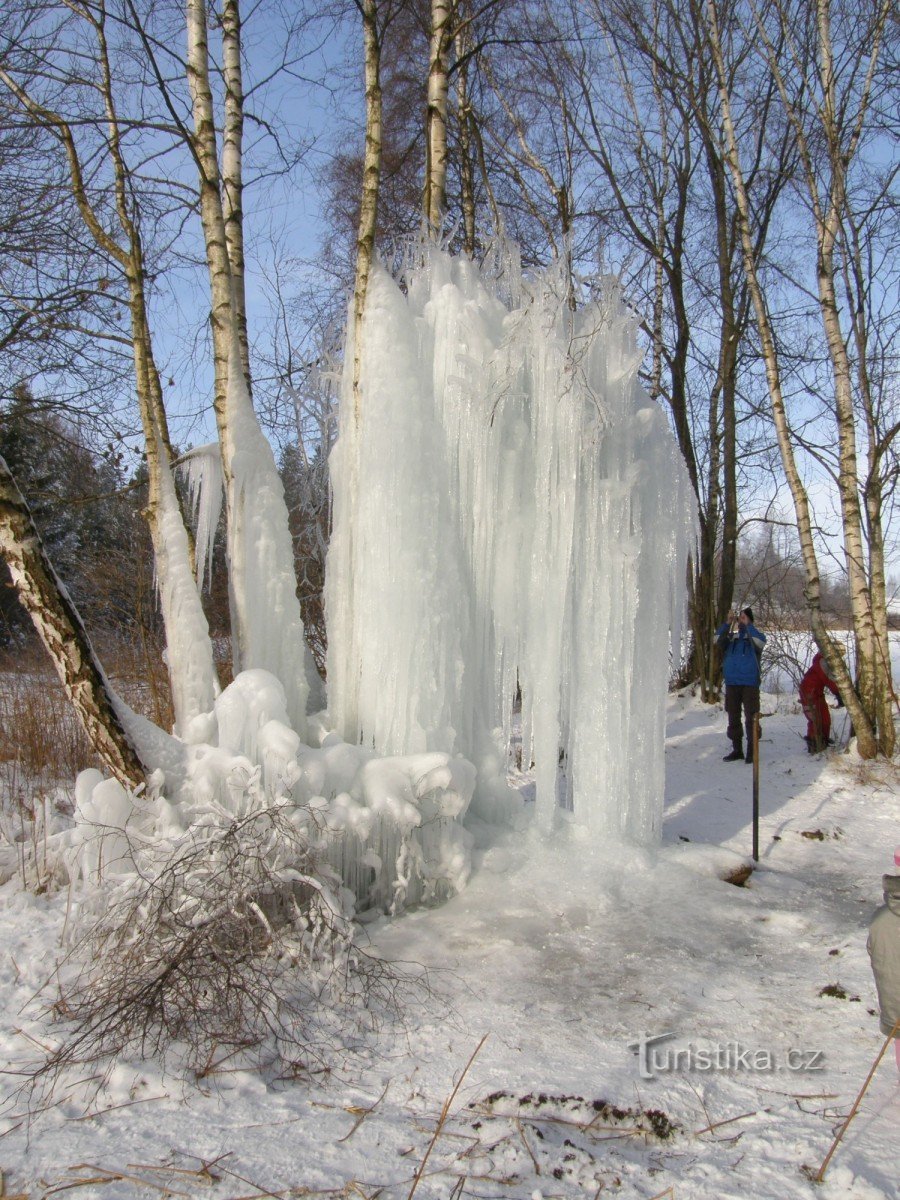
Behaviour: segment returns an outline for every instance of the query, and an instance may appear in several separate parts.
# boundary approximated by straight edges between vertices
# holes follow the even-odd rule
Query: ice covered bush
[[[309,1068],[318,1047],[342,1047],[357,1019],[368,1024],[393,1003],[401,973],[365,952],[353,917],[359,909],[396,912],[412,901],[441,898],[465,885],[471,839],[460,823],[475,787],[473,766],[444,752],[383,759],[320,728],[317,747],[306,745],[286,722],[281,684],[266,671],[243,672],[222,694],[205,724],[217,741],[191,743],[157,733],[159,768],[136,794],[91,768],[77,779],[74,826],[63,835],[72,891],[67,956],[56,975],[58,1013],[70,1023],[58,1047],[37,1067],[34,1083],[52,1082],[68,1065],[109,1062],[117,1056],[170,1057],[201,1074],[235,1053],[288,1073]],[[416,979],[403,974],[404,991],[416,988]]]
[[[390,970],[357,946],[339,879],[320,857],[322,826],[316,810],[285,799],[269,800],[251,778],[240,803],[230,809],[211,801],[178,837],[142,837],[137,829],[122,832],[117,871],[79,893],[67,959],[57,974],[56,1012],[70,1023],[59,1045],[34,1072],[35,1085],[50,1085],[66,1067],[96,1062],[101,1078],[104,1065],[119,1057],[175,1057],[180,1065],[202,1076],[232,1056],[291,1075],[315,1066],[318,1045],[342,1045],[346,1023],[374,1001],[376,1009],[392,987]]]

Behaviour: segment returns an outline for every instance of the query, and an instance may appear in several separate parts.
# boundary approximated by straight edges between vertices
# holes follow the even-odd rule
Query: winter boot
[[[735,744],[733,749],[730,753],[723,757],[723,761],[728,762],[741,761],[744,757],[742,748],[740,744]]]
[[[748,764],[752,764],[753,760],[753,751],[751,746],[746,752],[745,761]]]

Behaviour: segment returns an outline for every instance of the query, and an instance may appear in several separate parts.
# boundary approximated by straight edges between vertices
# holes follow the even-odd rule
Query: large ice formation
[[[594,301],[573,313],[560,268],[528,277],[510,260],[492,270],[426,245],[397,281],[379,267],[371,278],[363,329],[358,417],[348,370],[343,383],[339,437],[331,458],[335,516],[326,583],[329,715],[341,737],[386,755],[463,754],[479,767],[478,800],[495,793],[513,737],[520,688],[523,763],[535,762],[537,824],[547,831],[563,808],[600,836],[651,843],[660,835],[663,789],[664,708],[672,645],[679,646],[682,585],[694,520],[686,471],[663,413],[639,387],[636,324],[610,281]]]
[[[672,645],[680,645],[681,582],[693,528],[689,481],[663,413],[640,389],[635,324],[610,282],[592,303],[573,313],[559,269],[527,278],[513,265],[481,268],[429,245],[397,282],[381,268],[372,275],[363,334],[359,419],[349,378],[343,384],[339,438],[331,458],[335,521],[327,577],[329,712],[308,718],[302,624],[297,609],[283,498],[270,452],[253,430],[240,372],[233,469],[236,519],[250,536],[229,538],[232,580],[241,596],[242,672],[173,738],[121,706],[123,721],[154,772],[145,791],[134,796],[92,771],[79,779],[75,827],[67,844],[73,881],[127,887],[182,850],[209,823],[225,834],[249,813],[290,810],[290,819],[363,908],[397,910],[408,902],[451,895],[467,881],[472,836],[462,825],[471,802],[483,817],[523,815],[505,783],[509,749],[521,731],[523,766],[535,761],[537,828],[548,832],[563,811],[602,840],[650,843],[659,835],[663,793],[664,708]],[[223,485],[213,453],[200,449],[189,464],[201,579],[208,567]],[[282,847],[273,843],[272,864],[281,864]]]
[[[268,672],[257,668],[242,673],[217,697],[209,725],[217,742],[188,742],[172,737],[131,713],[125,720],[145,759],[158,767],[145,792],[131,797],[115,779],[106,779],[96,770],[83,771],[76,784],[75,826],[65,835],[71,879],[88,885],[128,883],[150,870],[143,849],[153,847],[153,862],[166,861],[165,847],[175,855],[203,823],[213,822],[224,831],[252,813],[285,806],[317,857],[328,864],[351,894],[356,911],[372,908],[396,912],[408,903],[445,898],[464,887],[469,875],[471,838],[462,824],[475,784],[475,769],[461,757],[438,753],[378,758],[371,749],[345,743],[314,718],[306,724],[312,746],[304,743],[289,722],[286,693],[280,681]]]

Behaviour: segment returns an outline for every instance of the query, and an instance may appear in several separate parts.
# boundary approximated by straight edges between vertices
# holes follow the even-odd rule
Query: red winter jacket
[[[823,695],[823,690],[826,686],[837,698],[839,693],[836,683],[827,672],[827,667],[821,652],[817,652],[810,667],[802,679],[799,686],[799,693],[801,698]]]

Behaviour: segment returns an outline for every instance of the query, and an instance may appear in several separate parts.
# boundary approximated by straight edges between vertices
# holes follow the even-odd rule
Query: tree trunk
[[[294,569],[294,554],[283,488],[272,451],[253,409],[241,348],[239,308],[231,256],[239,242],[235,235],[241,216],[239,207],[232,208],[231,243],[226,225],[226,208],[218,164],[218,147],[210,73],[206,0],[187,0],[186,15],[188,80],[194,118],[193,147],[199,170],[200,210],[210,282],[212,335],[215,373],[215,408],[225,483],[229,584],[235,671],[265,669],[277,677],[285,689],[288,715],[295,732],[305,737],[307,700],[313,688],[318,696],[321,683],[305,638]],[[240,23],[235,11],[230,27],[232,67],[240,57]],[[239,93],[230,87],[226,122],[235,134]],[[240,194],[240,162],[233,144],[230,161],[233,188]],[[242,255],[237,272],[242,275]]]
[[[362,326],[369,279],[374,259],[382,156],[382,92],[380,78],[380,41],[377,20],[377,0],[363,0],[364,70],[366,115],[365,146],[353,300],[353,339],[354,353],[353,376],[354,414],[358,424],[360,412],[359,388],[362,345]]]
[[[884,451],[896,435],[897,425],[881,436],[869,368],[869,342],[866,309],[868,289],[856,227],[848,220],[846,229],[845,282],[852,322],[857,361],[857,382],[867,433],[867,468],[863,495],[867,528],[868,560],[872,614],[876,638],[876,682],[878,743],[880,752],[891,758],[895,748],[894,711],[897,699],[893,686],[888,625],[883,522],[884,511],[882,469]]]
[[[222,160],[222,188],[226,243],[231,270],[235,312],[241,351],[241,360],[248,389],[251,390],[251,383],[245,290],[242,193],[242,145],[244,120],[241,51],[241,20],[238,0],[223,0],[222,15],[222,36],[223,70],[225,88]]]
[[[465,60],[466,48],[464,31],[458,31],[455,38],[457,65],[457,109],[459,148],[461,206],[463,221],[463,249],[470,257],[474,257],[476,242],[475,165],[472,144],[472,115],[468,92],[468,68]]]
[[[206,0],[187,0],[186,12],[188,42],[187,73],[194,120],[193,143],[199,170],[200,210],[211,290],[211,323],[215,376],[214,404],[222,447],[227,495],[232,476],[231,461],[233,455],[227,410],[228,373],[232,342],[237,326],[232,275],[221,190],[213,100],[209,72],[209,55],[207,31],[208,14]]]
[[[125,786],[133,789],[143,782],[144,771],[136,750],[129,740],[116,711],[116,699],[96,657],[77,610],[50,563],[26,504],[4,459],[0,455],[0,552],[7,562],[19,599],[29,615],[52,660],[69,698],[83,726],[92,747],[111,774]]]
[[[344,537],[333,537],[329,546],[325,601],[329,631],[344,629],[344,637],[330,641],[328,666],[329,702],[343,709],[345,738],[353,739],[359,736],[358,683],[349,666],[359,660],[359,623],[355,615],[366,600],[355,592],[353,564],[359,554],[355,543],[359,505],[359,462],[364,400],[361,390],[364,320],[371,273],[374,260],[382,157],[381,37],[378,24],[378,0],[362,0],[363,44],[366,116],[364,165],[357,242],[356,267],[349,340],[353,351],[352,403],[343,410],[336,454],[343,459],[346,482],[342,493],[351,519],[343,523]],[[336,576],[347,583],[339,596],[331,594],[329,582]],[[344,651],[337,661],[332,648],[340,640]]]
[[[113,170],[116,211],[125,243],[119,255],[128,285],[135,381],[145,441],[148,472],[148,504],[145,512],[150,530],[168,653],[168,668],[177,733],[184,735],[193,718],[212,709],[219,687],[207,623],[195,578],[194,547],[179,501],[171,467],[172,454],[161,383],[155,361],[145,288],[145,265],[142,241],[129,199],[129,176],[122,149],[105,28],[101,20],[96,26],[103,92],[108,122],[108,143]]]
[[[838,308],[834,253],[846,207],[847,170],[858,143],[858,133],[868,100],[868,81],[860,101],[858,123],[846,146],[842,140],[842,122],[848,118],[840,113],[836,91],[828,0],[816,0],[819,78],[823,97],[818,112],[827,144],[830,175],[827,202],[824,213],[817,201],[815,173],[807,167],[807,177],[813,205],[818,245],[817,279],[820,311],[832,368],[835,399],[835,417],[838,435],[838,479],[844,543],[856,646],[856,689],[872,726],[879,724],[878,647],[864,543],[856,447],[856,424],[850,362]],[[872,68],[877,60],[880,31],[870,48]],[[891,738],[893,742],[893,723],[891,718]]]
[[[211,708],[218,690],[208,629],[194,578],[192,541],[184,522],[170,468],[171,452],[161,385],[154,359],[144,284],[146,271],[138,223],[134,217],[129,173],[122,149],[103,14],[83,13],[96,40],[99,86],[106,115],[106,144],[111,170],[114,205],[123,241],[117,241],[90,201],[76,139],[69,124],[58,114],[39,105],[0,67],[0,76],[31,117],[57,136],[66,154],[72,192],[85,225],[99,249],[117,263],[127,280],[135,381],[147,455],[149,500],[146,511],[156,561],[155,565],[169,656],[168,666],[177,731],[182,732],[193,717]]]
[[[453,0],[431,0],[431,28],[426,123],[426,170],[423,208],[426,219],[433,233],[440,231],[446,202],[448,81],[447,55],[451,38],[450,25],[454,7]]]

